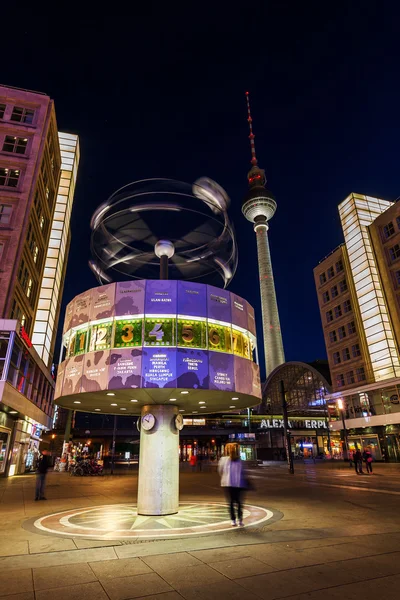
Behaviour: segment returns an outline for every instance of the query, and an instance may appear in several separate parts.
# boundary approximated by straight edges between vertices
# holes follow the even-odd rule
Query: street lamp
[[[337,406],[341,414],[344,436],[344,460],[348,460],[348,448],[347,431],[345,422],[344,411],[344,406],[343,399],[339,398],[337,402]]]

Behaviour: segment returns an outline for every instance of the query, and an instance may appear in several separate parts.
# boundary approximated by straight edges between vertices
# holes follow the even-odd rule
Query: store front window
[[[8,449],[10,437],[10,431],[0,427],[0,475],[4,474],[6,466]]]

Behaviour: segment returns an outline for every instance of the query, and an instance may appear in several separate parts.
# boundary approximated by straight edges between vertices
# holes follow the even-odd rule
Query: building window
[[[29,278],[28,281],[25,292],[26,292],[27,299],[28,298],[30,298],[32,291],[33,286],[33,282],[32,278]]]
[[[394,246],[389,249],[390,257],[392,261],[393,261],[400,257],[400,246],[399,244],[395,244]],[[1,173],[0,175],[1,177]]]
[[[328,323],[333,321],[333,314],[332,310],[330,310],[326,312],[326,319]]]
[[[45,223],[45,219],[43,215],[41,215],[39,221],[39,225],[41,230],[45,229],[44,228]]]
[[[344,326],[340,326],[338,329],[338,334],[340,339],[344,339],[346,336],[346,331]]]
[[[333,355],[333,360],[335,365],[341,363],[341,359],[340,354],[339,352],[334,352]]]
[[[329,296],[329,292],[327,290],[325,293],[324,291],[322,298],[323,296],[323,302],[325,303],[329,302],[330,298]]]
[[[396,220],[398,228],[400,229],[400,216],[396,217]]]
[[[20,172],[18,169],[14,169],[0,168],[0,185],[10,187],[17,188],[20,174]]]
[[[37,263],[38,256],[39,252],[39,249],[37,245],[35,243],[32,252],[33,259],[35,264]]]
[[[346,280],[345,279],[339,282],[339,288],[341,293],[345,292],[348,289]]]
[[[352,354],[354,358],[361,356],[361,352],[359,344],[356,344],[352,346]]]
[[[358,382],[366,380],[365,371],[364,372],[364,367],[361,367],[356,369],[357,377]]]
[[[348,324],[348,334],[351,335],[355,333],[356,333],[356,331],[355,322],[353,321],[349,323]]]
[[[337,297],[339,292],[338,293],[338,289],[336,285],[331,288],[331,297],[333,298]]]
[[[319,279],[320,277],[320,285],[323,285],[327,281],[325,272],[321,274],[320,273]]]
[[[337,387],[343,387],[345,382],[344,381],[344,376],[343,374],[339,374],[338,376],[337,374],[336,383]]]
[[[393,222],[389,222],[388,224],[383,227],[383,232],[384,236],[386,239],[392,236],[395,232]]]
[[[344,361],[350,360],[350,353],[349,348],[344,348],[342,351],[343,362]]]
[[[25,154],[27,146],[28,140],[27,138],[20,138],[12,136],[6,136],[4,142],[2,150],[6,152],[12,152],[18,154]]]
[[[355,381],[354,370],[350,371],[346,374],[347,384],[350,385],[355,383]]]
[[[12,121],[30,124],[34,123],[33,122],[35,111],[31,109],[20,107],[14,106],[10,120]]]
[[[0,204],[0,224],[4,225],[9,224],[11,220],[12,210],[12,205]]]
[[[351,309],[351,304],[350,300],[346,300],[345,302],[344,300],[343,307],[344,313],[346,313],[351,312],[352,308]]]
[[[333,343],[337,341],[337,337],[336,330],[334,330],[329,332],[329,338],[331,343]]]
[[[335,275],[333,267],[329,267],[327,271],[328,279],[331,279]]]
[[[0,119],[3,119],[6,107],[6,105],[4,104],[0,104]]]
[[[338,318],[342,316],[342,314],[341,305],[339,305],[334,308],[335,316],[335,318]]]
[[[4,250],[5,245],[3,241],[2,243],[0,240],[0,260],[1,260]]]
[[[340,259],[336,264],[336,273],[342,272],[344,269],[343,265],[343,261]]]
[[[395,271],[394,276],[395,276],[395,280],[397,284],[397,286],[400,286],[400,271]]]

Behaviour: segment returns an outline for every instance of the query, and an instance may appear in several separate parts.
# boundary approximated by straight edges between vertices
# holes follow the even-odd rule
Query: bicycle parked
[[[74,463],[76,464],[71,464],[70,469],[70,476],[86,476],[103,475],[103,466],[99,465],[95,460],[91,459],[83,459]]]

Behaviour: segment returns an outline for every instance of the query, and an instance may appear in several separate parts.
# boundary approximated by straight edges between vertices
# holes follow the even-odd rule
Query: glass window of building
[[[344,279],[339,282],[339,288],[341,293],[346,292],[348,288],[347,287],[347,283],[345,279]]]
[[[333,330],[329,332],[329,338],[331,343],[333,343],[337,341],[337,337],[336,330]]]
[[[399,244],[395,244],[394,246],[389,249],[389,252],[391,260],[394,261],[398,258],[400,257],[400,246]]]
[[[328,323],[333,321],[333,312],[334,311],[330,310],[326,312],[326,319]]]
[[[323,285],[327,280],[325,272],[321,274],[320,273],[319,279],[320,277],[320,285]]]
[[[338,273],[342,271],[343,271],[344,267],[343,266],[343,261],[340,259],[336,264],[336,272]]]
[[[334,269],[333,267],[329,267],[327,270],[328,279],[332,279],[330,278],[334,277],[335,273],[334,274]]]
[[[335,314],[335,318],[338,318],[342,316],[342,312],[341,305],[337,305],[334,309]]]
[[[340,339],[344,339],[346,336],[346,330],[344,326],[340,326],[338,329],[338,334]]]
[[[352,322],[348,323],[348,334],[351,335],[355,333],[356,333],[356,328],[355,323],[354,321],[350,321]]]
[[[5,245],[4,242],[0,241],[0,260],[1,260],[3,253]]]
[[[330,297],[329,296],[329,292],[327,291],[323,293],[323,302],[325,303],[329,302]]]
[[[361,367],[356,369],[357,377],[358,382],[363,381],[366,379],[364,368],[365,367]]]
[[[6,105],[4,104],[0,104],[0,119],[3,119],[6,107]]]
[[[7,332],[0,332],[0,380],[4,377],[3,373],[4,373],[5,360],[8,346],[10,337],[10,334]]]
[[[350,360],[351,357],[350,354],[349,348],[344,348],[342,351],[343,362],[344,361]]]
[[[350,300],[346,300],[345,302],[344,300],[343,307],[344,313],[346,313],[351,312],[352,308],[351,309],[351,304]]]
[[[338,287],[336,285],[331,288],[331,297],[333,298],[337,297],[339,292],[338,291]]]
[[[0,168],[0,185],[3,186],[17,188],[20,175],[20,171],[17,169]]]
[[[336,377],[336,383],[337,387],[343,387],[345,382],[344,379],[344,375],[342,374],[338,374]]]
[[[4,225],[9,224],[11,220],[12,211],[13,209],[12,205],[2,204],[0,204],[0,223]]]
[[[28,124],[32,124],[34,119],[35,111],[31,109],[15,106],[14,106],[11,117],[11,121],[24,123]]]
[[[383,232],[384,236],[386,239],[393,235],[395,232],[393,223],[392,221],[383,227]]]
[[[14,387],[16,387],[21,358],[22,352],[22,348],[19,342],[15,338],[11,354],[10,363],[7,376],[7,381]]]
[[[398,228],[400,229],[400,216],[396,217],[396,220]]]
[[[6,136],[3,145],[3,151],[8,152],[19,154],[25,154],[27,148],[28,138],[21,138],[13,136]]]
[[[356,344],[352,346],[352,354],[354,358],[361,356],[361,352],[359,344]]]
[[[351,371],[347,372],[346,376],[347,384],[350,385],[355,383],[355,379],[354,372],[352,369]]]
[[[339,352],[334,352],[333,354],[333,358],[334,364],[339,364],[341,363],[341,359],[340,354]]]
[[[394,275],[396,284],[398,285],[396,286],[400,286],[400,270],[396,270],[398,271],[395,271]]]

